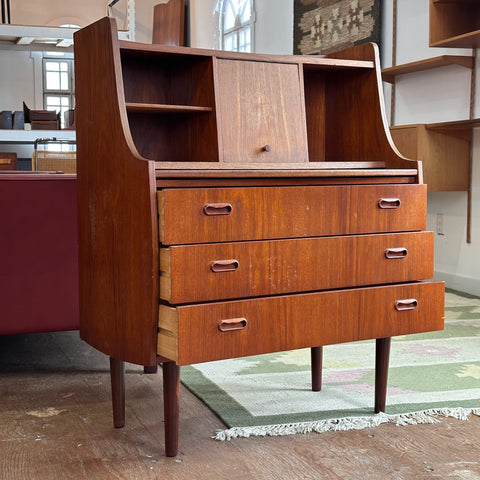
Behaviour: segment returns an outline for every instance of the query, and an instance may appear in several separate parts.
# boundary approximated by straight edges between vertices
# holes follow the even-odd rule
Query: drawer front
[[[280,294],[422,280],[433,277],[433,247],[434,237],[432,232],[417,232],[413,233],[326,237],[269,241],[224,243],[176,246],[160,249],[160,297],[173,304]]]
[[[182,306],[176,308],[160,305],[157,354],[176,361],[180,365],[294,349],[438,330],[444,329],[444,282],[432,282],[395,285],[261,298],[256,299]]]
[[[426,229],[426,185],[344,185],[332,186],[263,187],[165,189],[158,192],[160,243],[167,245],[232,241],[263,240],[270,239],[410,231],[420,231]]]

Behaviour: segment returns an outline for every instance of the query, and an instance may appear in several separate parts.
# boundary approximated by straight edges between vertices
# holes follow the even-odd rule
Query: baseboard
[[[445,282],[446,287],[480,297],[480,278],[476,278],[459,275],[446,272],[434,271],[434,280],[443,281]]]

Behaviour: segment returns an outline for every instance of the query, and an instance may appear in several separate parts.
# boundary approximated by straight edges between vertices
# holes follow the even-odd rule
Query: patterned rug
[[[453,291],[446,291],[446,325],[443,331],[392,338],[388,384],[386,413],[374,414],[374,365],[375,341],[368,341],[324,347],[323,381],[321,392],[311,392],[310,374],[310,350],[306,349],[220,361],[182,367],[181,381],[230,427],[218,432],[214,438],[221,440],[250,435],[281,435],[317,431],[358,429],[390,422],[398,424],[435,423],[440,416],[451,416],[465,420],[471,412],[480,416],[480,298]]]
[[[345,49],[364,42],[371,42],[380,43],[380,0],[294,0],[294,54],[326,54]]]

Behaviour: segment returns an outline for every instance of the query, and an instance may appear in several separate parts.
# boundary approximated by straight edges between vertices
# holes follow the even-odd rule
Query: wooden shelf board
[[[435,57],[409,63],[382,69],[382,76],[383,80],[390,83],[394,83],[396,75],[400,75],[417,72],[441,67],[456,64],[468,68],[473,68],[473,62],[474,64],[473,56],[469,55],[443,55],[441,56]]]
[[[478,0],[433,0],[433,3],[436,4],[456,4],[473,3],[477,3]]]
[[[35,141],[40,138],[55,138],[59,140],[73,140],[76,138],[76,134],[75,130],[26,130],[4,129],[0,129],[0,144],[34,144]]]
[[[439,47],[462,48],[476,48],[480,47],[480,30],[476,30],[471,32],[437,41],[430,43],[430,47]]]
[[[292,171],[291,169],[281,169],[281,167],[266,170],[253,165],[251,169],[236,170],[231,168],[219,169],[218,167],[207,169],[180,169],[176,167],[172,169],[156,169],[156,176],[158,179],[179,178],[238,178],[238,174],[241,173],[243,178],[276,178],[289,177],[287,178],[342,177],[391,178],[395,177],[397,183],[399,178],[405,178],[407,177],[416,178],[418,173],[417,169],[354,169],[350,170],[328,169],[309,169]]]
[[[199,176],[224,178],[237,177],[239,173],[248,178],[259,177],[281,177],[285,176],[304,177],[368,177],[372,176],[389,177],[415,177],[418,173],[417,168],[401,169],[386,169],[383,162],[318,162],[296,163],[245,163],[197,162],[155,162],[156,178],[184,177]]]
[[[468,120],[456,121],[438,123],[426,124],[426,129],[462,138],[469,141],[471,140],[472,133],[472,129],[480,127],[480,118]]]
[[[154,114],[159,113],[196,113],[211,112],[213,109],[210,107],[197,106],[177,105],[155,104],[133,103],[126,103],[126,107],[128,112],[140,113],[150,113]]]

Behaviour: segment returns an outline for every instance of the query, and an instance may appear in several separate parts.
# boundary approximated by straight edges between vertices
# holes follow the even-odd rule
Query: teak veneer
[[[403,158],[393,145],[385,118],[377,47],[370,43],[326,57],[278,56],[224,52],[118,41],[115,22],[107,17],[75,33],[80,281],[81,337],[110,357],[114,422],[118,428],[125,423],[124,361],[153,366],[163,362],[166,454],[171,457],[177,454],[179,369],[181,365],[307,347],[312,348],[312,389],[321,390],[322,345],[376,338],[376,377],[375,412],[385,409],[390,336],[443,329],[444,287],[442,282],[423,282],[433,275],[433,234],[426,229],[426,191],[420,162]]]

